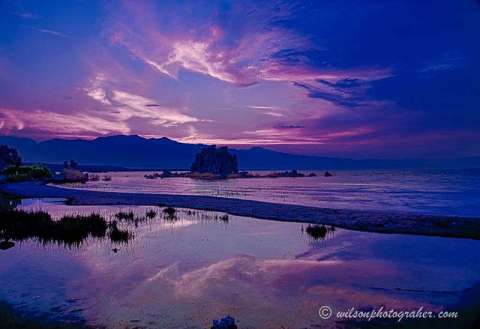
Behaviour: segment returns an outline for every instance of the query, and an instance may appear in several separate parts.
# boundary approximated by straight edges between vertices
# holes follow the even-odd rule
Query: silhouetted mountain
[[[75,140],[53,139],[38,143],[30,139],[10,136],[0,136],[0,144],[6,144],[18,150],[24,162],[36,162],[56,164],[60,164],[67,160],[73,159],[81,165],[123,167],[140,169],[144,168],[153,169],[189,169],[196,155],[205,145],[180,143],[166,138],[148,139],[133,135],[125,136],[116,136],[102,137],[92,140]],[[359,160],[289,154],[258,147],[247,149],[231,149],[232,153],[237,156],[240,169],[276,169],[280,170],[295,169],[368,169],[428,168],[480,168],[480,157],[476,157],[457,159],[408,159],[400,160],[378,159]]]

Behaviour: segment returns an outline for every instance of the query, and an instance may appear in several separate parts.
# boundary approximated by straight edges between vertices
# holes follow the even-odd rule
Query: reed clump
[[[151,209],[147,210],[145,215],[147,219],[152,219],[156,217],[157,216],[157,212],[155,211],[156,210]]]
[[[305,230],[306,233],[315,240],[317,240],[324,239],[328,233],[332,233],[336,230],[334,226],[326,227],[328,226],[321,224],[323,225],[308,225],[306,229]]]
[[[220,216],[219,219],[221,221],[226,223],[229,222],[229,218],[228,214],[224,214]]]
[[[90,237],[95,238],[104,238],[108,234],[113,242],[111,232],[115,231],[113,236],[116,240],[121,235],[120,241],[128,241],[132,236],[128,234],[128,239],[125,239],[125,234],[115,226],[113,229],[104,218],[98,214],[93,213],[89,215],[67,215],[56,221],[47,212],[41,211],[30,212],[16,209],[0,209],[0,237],[6,241],[10,240],[21,241],[31,239],[36,239],[42,243],[52,243],[63,244],[67,246],[78,246]]]
[[[177,218],[176,214],[177,212],[175,208],[171,207],[168,207],[164,208],[162,212],[163,212],[164,218],[168,220],[175,220]]]
[[[135,215],[134,215],[133,211],[123,212],[122,211],[115,214],[115,218],[119,220],[129,221],[133,221],[135,219]]]
[[[133,234],[128,231],[119,229],[116,221],[113,221],[113,222],[109,224],[109,237],[112,242],[117,243],[128,243],[129,240],[133,238]]]

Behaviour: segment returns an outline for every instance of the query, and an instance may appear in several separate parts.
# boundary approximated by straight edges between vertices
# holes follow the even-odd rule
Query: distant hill
[[[112,167],[118,168],[122,167],[134,169],[189,169],[196,153],[206,145],[181,143],[167,138],[149,139],[134,135],[128,136],[120,135],[116,136],[102,137],[92,140],[75,140],[55,139],[39,142],[30,139],[10,136],[0,136],[0,144],[6,144],[18,150],[24,162],[35,162],[55,164],[60,164],[67,160],[73,159],[82,165]],[[259,147],[255,147],[248,149],[231,149],[232,153],[237,155],[240,169],[275,169],[279,170],[296,169],[318,169],[322,170],[343,169],[387,169],[410,168],[480,168],[480,157],[476,157],[457,159],[409,159],[401,160],[375,159],[361,160],[297,155],[278,152]]]

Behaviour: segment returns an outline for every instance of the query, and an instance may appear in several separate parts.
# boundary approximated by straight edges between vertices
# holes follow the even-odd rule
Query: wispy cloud
[[[102,1],[60,2],[45,4],[6,2],[3,8],[8,15],[0,42],[0,101],[2,131],[20,131],[26,136],[33,130],[44,138],[62,135],[88,136],[128,132],[152,136],[166,136],[192,142],[214,142],[228,144],[311,145],[310,149],[336,151],[357,148],[360,155],[371,150],[373,144],[387,151],[404,140],[407,152],[410,141],[431,141],[444,134],[465,154],[478,153],[478,121],[478,45],[475,32],[480,21],[471,4],[459,7],[454,0],[447,1],[432,14],[430,7],[414,1],[386,4],[375,1],[361,7],[354,1],[330,2],[274,0],[270,1],[140,1],[120,0],[114,6]],[[412,14],[426,19],[422,24],[407,24]],[[73,127],[71,131],[43,121],[54,120]],[[70,20],[68,16],[79,11],[83,13]]]
[[[274,106],[269,106],[253,105],[249,105],[248,108],[249,108],[260,111],[261,113],[274,117],[282,117],[286,116],[282,113],[284,110],[278,107]]]
[[[117,90],[112,90],[112,100],[114,104],[111,109],[113,114],[118,120],[125,121],[135,117],[150,119],[152,124],[164,126],[168,127],[188,123],[201,121],[199,119],[180,112],[176,109],[157,106],[153,108],[147,105],[152,104],[155,100],[144,97],[126,92]]]
[[[278,108],[274,106],[270,106],[254,105],[249,105],[248,107],[253,109],[266,110],[273,110],[278,109]]]
[[[74,38],[72,36],[65,33],[60,32],[55,30],[45,28],[41,28],[30,26],[25,26],[28,27],[28,28],[38,32],[48,34],[53,36],[70,39]]]
[[[87,96],[99,103],[103,106],[103,112],[114,120],[124,122],[134,118],[146,119],[150,124],[168,127],[189,123],[202,121],[202,120],[184,113],[185,108],[180,109],[160,104],[158,100],[152,98],[139,95],[128,91],[117,89],[105,74],[97,72],[84,89]]]
[[[36,19],[40,18],[40,16],[35,14],[31,12],[13,12],[13,14],[24,19]]]
[[[67,114],[41,110],[35,110],[27,112],[19,110],[0,108],[0,130],[2,134],[18,133],[24,130],[36,131],[50,134],[59,137],[79,137],[77,136],[92,137],[113,133],[126,134],[130,133],[130,129],[125,123],[119,122],[113,122],[107,119],[87,114]]]
[[[330,80],[338,80],[348,78],[377,79],[390,74],[388,69],[367,69],[341,70],[313,67],[307,53],[301,56],[291,50],[315,47],[304,37],[288,29],[282,29],[278,24],[274,25],[275,20],[261,12],[253,10],[254,15],[246,15],[239,29],[246,29],[245,33],[239,33],[214,23],[215,19],[206,26],[202,26],[202,33],[187,30],[163,32],[162,21],[162,15],[144,2],[140,4],[128,4],[125,9],[129,12],[130,24],[126,25],[123,21],[115,23],[115,28],[111,30],[111,41],[126,48],[135,56],[156,71],[176,79],[180,69],[189,70],[229,83],[241,86],[248,86],[263,81],[302,81],[323,79]],[[286,20],[292,13],[285,9],[281,15]],[[296,60],[290,60],[293,55]]]

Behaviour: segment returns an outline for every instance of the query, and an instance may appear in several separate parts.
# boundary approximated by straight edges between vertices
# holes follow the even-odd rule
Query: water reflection
[[[33,240],[43,244],[54,243],[70,248],[79,248],[87,239],[102,239],[109,238],[112,243],[128,244],[134,237],[134,233],[127,228],[133,224],[136,229],[141,223],[161,220],[171,223],[180,221],[182,215],[199,218],[203,220],[213,220],[228,223],[229,218],[227,214],[208,213],[185,209],[178,210],[172,207],[147,208],[143,213],[139,210],[120,211],[113,214],[107,214],[101,215],[96,212],[76,214],[66,214],[54,219],[49,212],[42,209],[33,209],[28,205],[31,200],[26,200],[24,205],[16,209],[16,206],[10,203],[5,207],[0,209],[0,218],[4,218],[0,223],[0,250],[6,250],[14,247],[15,243],[9,240],[18,241]],[[50,204],[43,205],[48,209],[56,203]]]
[[[23,311],[64,320],[81,321],[110,328],[207,328],[213,320],[229,314],[239,321],[239,328],[306,328],[314,326],[330,327],[337,324],[320,320],[317,314],[319,305],[331,305],[335,310],[354,306],[359,308],[380,306],[411,309],[420,306],[435,310],[448,307],[462,298],[463,292],[480,280],[480,263],[473,261],[480,250],[479,241],[364,233],[311,226],[308,231],[326,233],[324,237],[309,235],[306,224],[277,222],[228,215],[228,221],[220,219],[225,214],[176,208],[174,221],[164,219],[163,208],[149,207],[94,206],[76,207],[64,205],[56,201],[47,203],[37,200],[26,200],[19,208],[30,211],[47,211],[54,221],[66,216],[98,214],[135,234],[128,244],[116,245],[108,239],[87,238],[79,248],[68,249],[52,244],[43,245],[27,240],[8,250],[0,252],[0,300],[5,300]],[[147,218],[148,210],[156,211],[155,217]]]

